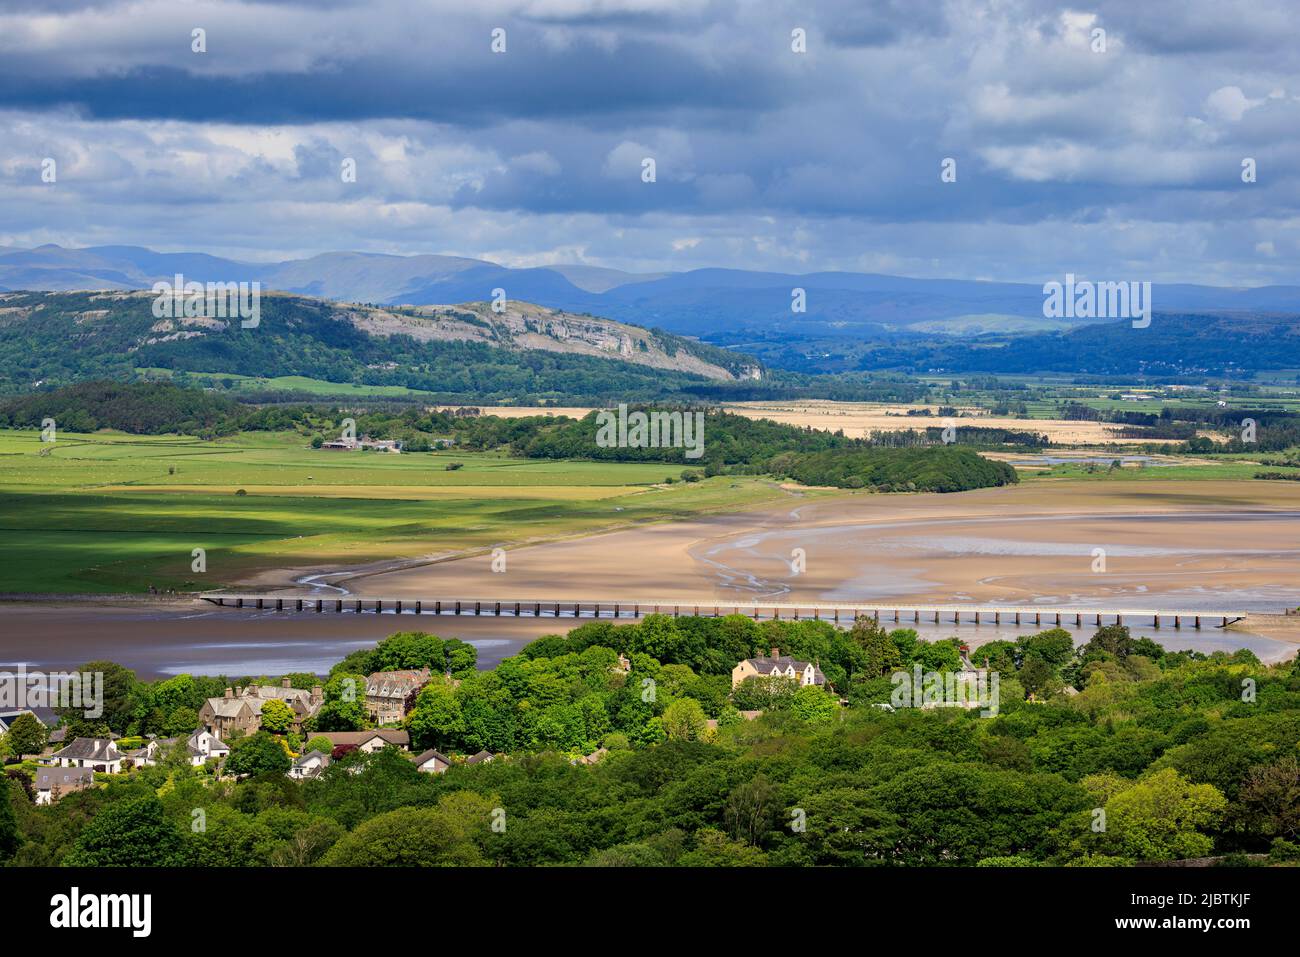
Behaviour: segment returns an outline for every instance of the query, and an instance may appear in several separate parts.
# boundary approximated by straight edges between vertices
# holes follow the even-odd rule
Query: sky
[[[1030,0],[798,0],[475,0],[471,3],[326,0],[249,3],[172,0],[0,0],[0,246],[129,244],[269,261],[345,249],[394,254],[443,253],[521,266],[580,263],[639,272],[715,267],[804,272],[834,270],[1038,282],[1070,272],[1099,279],[1244,285],[1300,282],[1300,30],[1292,0],[1103,0],[1078,7]],[[955,182],[941,178],[945,159],[955,160]],[[1255,183],[1242,182],[1246,159],[1255,161]],[[493,52],[495,30],[504,30],[504,52]],[[644,182],[644,160],[654,160],[654,182]]]

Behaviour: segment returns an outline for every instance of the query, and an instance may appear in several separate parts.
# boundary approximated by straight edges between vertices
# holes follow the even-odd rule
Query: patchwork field
[[[931,416],[908,416],[907,410],[922,407],[894,404],[803,400],[784,402],[756,402],[724,403],[726,411],[753,419],[766,419],[799,427],[833,432],[842,430],[847,437],[865,438],[873,431],[889,432],[940,426],[943,420],[938,416],[938,406],[925,406],[932,412]],[[1118,428],[1114,423],[1075,421],[1046,418],[1023,418],[974,414],[956,420],[958,425],[1026,431],[1046,434],[1051,442],[1070,445],[1139,444],[1152,442],[1173,444],[1175,440],[1117,438],[1110,430]],[[565,415],[579,419],[592,410],[584,407],[544,408],[500,407],[480,407],[483,414],[510,417],[540,415]],[[965,409],[968,414],[979,410]]]
[[[753,418],[764,418],[791,425],[829,431],[843,431],[846,436],[854,438],[866,437],[873,431],[904,431],[942,425],[937,406],[929,406],[932,416],[907,416],[909,406],[811,400],[798,402],[751,402],[730,404],[727,411]],[[1136,444],[1162,440],[1117,438],[1111,432],[1116,426],[1112,423],[983,415],[955,419],[957,425],[1025,431],[1046,434],[1051,442],[1062,444]]]
[[[472,551],[503,544],[552,539],[618,526],[742,508],[789,496],[772,483],[753,478],[721,477],[694,483],[663,484],[680,469],[655,465],[512,459],[497,455],[456,452],[394,455],[311,450],[300,435],[254,434],[206,443],[189,437],[60,434],[56,443],[43,445],[35,432],[0,431],[0,593],[95,593],[145,591],[149,585],[183,590],[213,588],[291,566],[352,564]],[[201,575],[190,570],[193,548],[206,549],[207,572]]]

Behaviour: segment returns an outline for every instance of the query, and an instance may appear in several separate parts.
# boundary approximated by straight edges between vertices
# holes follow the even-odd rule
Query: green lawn
[[[37,433],[0,430],[0,592],[102,593],[144,590],[149,584],[186,590],[223,587],[256,572],[285,567],[358,563],[561,536],[634,522],[656,521],[761,504],[785,495],[769,481],[750,477],[724,477],[664,487],[656,483],[681,472],[680,466],[513,459],[492,454],[453,452],[396,455],[311,450],[300,435],[257,433],[207,443],[187,437],[59,434],[57,443],[42,445]],[[190,571],[192,549],[206,549],[207,574]]]

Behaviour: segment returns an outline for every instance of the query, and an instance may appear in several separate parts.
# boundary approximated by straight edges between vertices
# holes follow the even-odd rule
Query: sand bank
[[[367,569],[364,578],[339,569],[323,577],[361,595],[392,597],[679,598],[709,602],[769,598],[789,601],[866,602],[896,598],[916,602],[1159,606],[1173,611],[1221,608],[1275,612],[1300,600],[1300,488],[1265,483],[1148,481],[1141,483],[1065,483],[982,490],[954,495],[852,495],[632,529],[509,550],[505,572],[494,571],[488,554],[389,571]]]

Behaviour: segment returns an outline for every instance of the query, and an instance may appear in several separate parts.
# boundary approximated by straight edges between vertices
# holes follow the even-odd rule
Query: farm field
[[[60,434],[56,444],[42,446],[35,432],[0,431],[0,504],[4,514],[0,544],[0,593],[106,593],[144,591],[150,586],[188,590],[214,588],[299,564],[353,564],[460,552],[757,505],[789,495],[770,482],[754,478],[720,477],[693,483],[662,484],[679,470],[661,465],[523,460],[482,453],[447,452],[395,455],[311,450],[301,435],[253,433],[209,443],[186,437]],[[193,548],[206,549],[207,572],[201,575],[190,570]]]
[[[193,372],[188,374],[189,380],[203,387],[226,387],[233,392],[290,392],[332,398],[398,398],[431,396],[431,393],[400,386],[337,383],[305,376],[284,376],[266,377],[217,372]],[[171,380],[175,378],[173,370],[161,368],[139,368],[138,372],[150,379]]]
[[[753,418],[765,418],[792,425],[830,431],[842,430],[847,437],[863,438],[873,431],[903,431],[941,425],[937,406],[910,406],[809,400],[797,402],[752,402],[728,404],[728,411]],[[1112,423],[981,415],[955,419],[958,425],[1017,430],[1046,434],[1051,442],[1061,444],[1143,444],[1158,440],[1117,438],[1110,431],[1118,427]],[[931,416],[908,416],[907,409],[930,408]]]
[[[1056,464],[1044,469],[1027,469],[1015,462],[1023,480],[1030,479],[1038,482],[1065,481],[1115,482],[1134,481],[1142,482],[1175,480],[1186,481],[1224,481],[1233,480],[1252,481],[1259,471],[1292,471],[1287,469],[1261,466],[1255,459],[1226,459],[1219,460],[1197,459],[1169,466],[1157,465],[1135,467],[1127,465],[1113,473],[1104,466],[1091,470],[1086,465],[1073,463]]]
[[[936,406],[802,400],[798,401],[726,403],[722,406],[726,411],[753,419],[768,419],[780,423],[826,431],[843,431],[847,437],[863,438],[873,431],[901,431],[940,426]],[[1072,421],[980,415],[974,418],[957,419],[959,425],[1030,431],[1047,434],[1053,443],[1074,444],[1136,444],[1154,440],[1122,439],[1113,437],[1108,430],[1118,428],[1112,423]],[[516,407],[480,407],[482,414],[506,417],[518,417],[542,414],[581,418],[592,409],[576,407],[539,409]],[[909,409],[929,408],[933,414],[929,416],[908,416],[905,412]]]
[[[793,426],[834,432],[839,431],[852,438],[865,438],[873,431],[892,432],[938,427],[942,422],[937,405],[916,404],[844,402],[825,400],[726,402],[722,406],[726,411],[753,419],[766,419]],[[1112,431],[1122,427],[1110,422],[1064,420],[1048,417],[1056,412],[1053,406],[1044,402],[1030,404],[1028,416],[995,416],[969,402],[969,396],[957,408],[964,414],[954,421],[960,426],[995,428],[1045,434],[1054,445],[1111,445],[1178,444],[1178,439],[1118,438]],[[478,406],[482,414],[509,418],[542,415],[565,415],[580,419],[593,409],[586,407],[555,407],[543,408]],[[1086,403],[1098,408],[1123,407],[1133,411],[1160,411],[1160,402],[1126,403],[1097,399]],[[909,410],[928,409],[932,415],[907,415]]]

